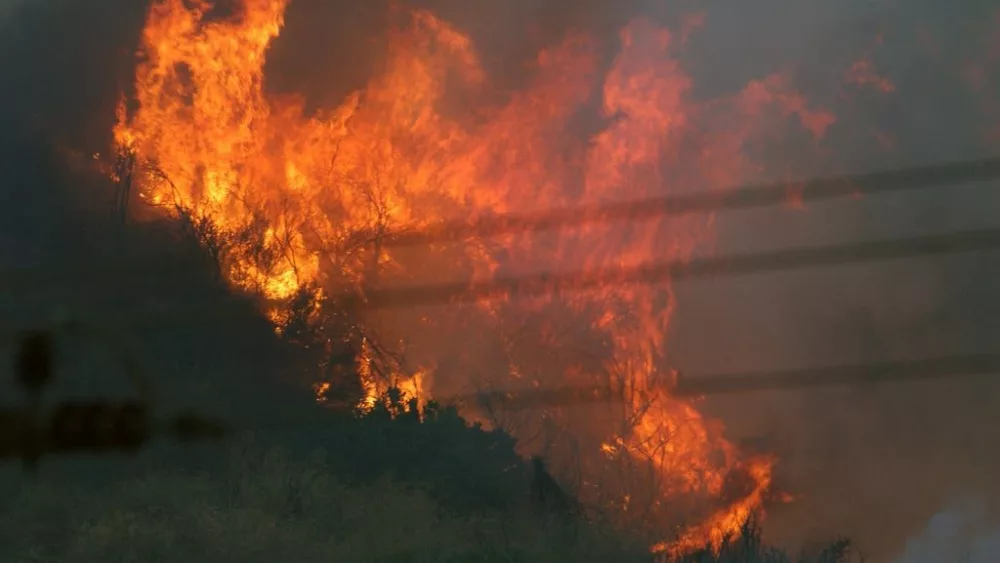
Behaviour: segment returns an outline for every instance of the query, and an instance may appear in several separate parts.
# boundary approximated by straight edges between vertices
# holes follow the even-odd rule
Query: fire
[[[501,270],[588,268],[687,258],[711,241],[712,217],[695,215],[632,225],[594,224],[548,238],[520,234],[439,246],[415,256],[381,244],[387,229],[419,229],[440,220],[622,199],[733,184],[761,170],[743,152],[746,143],[776,120],[793,118],[818,139],[833,122],[832,114],[814,109],[777,74],[754,82],[734,96],[701,102],[692,99],[692,82],[675,55],[696,26],[686,26],[679,36],[646,20],[636,20],[621,31],[619,55],[605,73],[600,69],[596,40],[575,34],[539,53],[533,62],[534,78],[525,90],[507,94],[494,91],[470,37],[426,11],[396,12],[385,61],[364,89],[347,97],[340,106],[309,112],[301,96],[272,96],[265,89],[266,50],[281,31],[288,0],[240,0],[231,18],[207,17],[213,5],[207,0],[157,0],[148,13],[130,112],[123,107],[114,133],[120,146],[142,162],[135,178],[143,200],[211,228],[217,240],[229,241],[220,258],[225,275],[236,288],[257,293],[272,304],[269,314],[280,322],[291,300],[305,290],[318,299],[349,287],[358,290],[384,279],[440,278],[444,273],[476,280],[488,279]],[[606,352],[597,366],[561,365],[559,378],[610,377],[624,397],[616,413],[626,426],[579,424],[580,432],[594,438],[593,459],[626,456],[655,469],[659,507],[677,495],[699,495],[722,504],[659,550],[680,551],[718,542],[761,502],[770,485],[772,459],[746,457],[724,437],[721,425],[703,417],[692,403],[671,397],[663,350],[675,301],[671,286],[632,288],[609,282],[607,289],[519,305],[511,299],[479,304],[479,317],[499,327],[528,314],[545,327],[545,312],[558,300],[573,317],[587,319],[589,332]],[[391,378],[411,396],[426,400],[447,374],[426,367],[399,371]],[[364,347],[357,356],[370,404],[384,383],[371,369],[372,351]],[[507,379],[521,377],[534,358],[522,347],[508,355]],[[601,102],[599,131],[584,131],[577,118],[595,99]],[[726,494],[728,476],[746,474],[751,483],[732,496]],[[443,314],[432,326],[464,337],[462,329]],[[405,340],[420,341],[427,329],[401,330]],[[318,381],[317,394],[327,392],[330,382]],[[640,492],[620,495],[633,501]]]
[[[369,410],[375,407],[379,400],[388,390],[392,389],[400,392],[399,401],[405,405],[414,400],[417,402],[417,409],[421,410],[426,404],[430,397],[429,389],[432,379],[433,370],[429,368],[420,369],[412,373],[393,373],[388,377],[380,377],[375,367],[376,362],[373,357],[373,351],[369,342],[364,340],[358,357],[359,371],[365,394],[360,407],[365,410]],[[330,383],[319,383],[318,396],[329,389]]]

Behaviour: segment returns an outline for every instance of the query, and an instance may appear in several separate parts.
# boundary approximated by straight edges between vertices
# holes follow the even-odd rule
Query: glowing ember
[[[417,229],[440,220],[644,196],[734,184],[759,170],[742,152],[747,140],[776,119],[794,117],[815,137],[822,136],[834,117],[813,109],[778,76],[764,77],[733,97],[697,103],[690,95],[691,81],[673,54],[685,41],[647,21],[636,20],[621,31],[620,53],[604,76],[599,75],[595,41],[575,35],[537,54],[534,79],[526,89],[469,111],[456,111],[444,102],[451,91],[488,92],[491,84],[468,37],[426,11],[409,12],[389,34],[387,59],[365,87],[338,106],[306,115],[301,98],[269,98],[264,89],[264,65],[268,46],[280,33],[288,0],[241,0],[232,18],[207,21],[208,1],[159,0],[151,7],[143,37],[143,60],[137,71],[135,112],[120,115],[116,140],[145,163],[136,176],[143,200],[211,226],[218,239],[231,241],[223,258],[224,272],[234,286],[267,298],[275,321],[288,314],[284,306],[302,290],[362,288],[376,276],[487,279],[500,268],[517,271],[621,265],[689,257],[711,236],[711,216],[692,216],[632,225],[595,224],[540,242],[527,233],[433,249],[416,258],[380,245],[385,229]],[[721,541],[761,500],[771,480],[771,459],[747,459],[689,403],[671,398],[665,384],[664,341],[674,304],[671,286],[646,288],[610,286],[598,291],[558,299],[607,350],[596,366],[562,365],[554,378],[612,377],[625,400],[619,414],[626,428],[580,424],[574,431],[593,438],[592,459],[628,456],[655,469],[660,499],[696,494],[722,504],[662,550],[677,552]],[[547,304],[482,303],[480,313],[495,323],[498,335],[524,312],[544,316]],[[403,371],[390,378],[409,395],[424,400],[445,374],[424,369]],[[604,128],[595,134],[576,133],[576,116],[599,95]],[[385,381],[372,372],[371,350],[366,346],[357,358],[371,403]],[[507,379],[516,379],[543,351],[525,359],[523,351],[507,356]],[[727,496],[726,479],[737,473],[749,476],[750,486]],[[626,512],[639,494],[627,493],[616,501]],[[423,330],[398,330],[410,340],[418,340]],[[329,382],[315,382],[319,396],[329,390]],[[431,323],[444,332],[450,316]],[[698,26],[688,25],[679,33],[683,39]],[[558,340],[552,330],[539,336]]]

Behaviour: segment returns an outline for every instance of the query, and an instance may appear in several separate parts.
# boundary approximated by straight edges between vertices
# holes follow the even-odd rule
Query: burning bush
[[[698,214],[633,224],[598,223],[548,236],[519,233],[406,248],[390,246],[387,233],[420,230],[450,216],[474,220],[497,213],[708,189],[739,180],[756,169],[742,147],[775,119],[796,118],[811,135],[821,137],[834,117],[813,108],[779,76],[765,77],[730,99],[699,101],[691,96],[692,82],[674,55],[681,46],[672,32],[642,19],[621,30],[619,55],[602,74],[594,39],[574,34],[538,53],[527,89],[507,94],[495,92],[469,37],[428,11],[394,10],[385,61],[365,86],[337,107],[307,112],[303,96],[270,96],[264,86],[268,48],[282,30],[288,0],[238,0],[228,16],[213,12],[211,3],[158,0],[149,8],[133,99],[122,100],[115,137],[136,168],[117,176],[145,202],[190,221],[234,288],[259,295],[278,330],[310,348],[322,372],[309,374],[321,398],[351,402],[360,382],[368,409],[387,387],[406,388],[421,401],[471,388],[594,382],[614,389],[621,401],[588,410],[565,408],[524,416],[462,405],[463,415],[514,434],[523,453],[546,452],[565,476],[574,468],[583,500],[620,512],[623,521],[648,531],[651,539],[694,517],[671,549],[688,550],[707,541],[718,545],[765,498],[773,459],[745,455],[690,403],[671,397],[667,385],[671,372],[664,344],[675,304],[670,283],[648,289],[627,286],[614,279],[595,291],[528,302],[509,296],[464,307],[374,311],[344,305],[363,301],[371,289],[433,281],[486,281],[499,274],[636,264],[648,259],[688,259],[711,237],[711,216]],[[460,111],[448,102],[456,91],[491,102]],[[748,476],[746,488],[726,488],[733,475]],[[580,128],[581,115],[598,126]]]

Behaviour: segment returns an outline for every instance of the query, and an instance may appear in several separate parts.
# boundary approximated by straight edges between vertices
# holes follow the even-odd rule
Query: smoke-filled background
[[[865,1],[837,2],[779,0],[688,2],[521,1],[485,3],[438,0],[420,3],[473,37],[491,76],[513,90],[526,79],[522,62],[570,30],[583,29],[605,42],[610,65],[619,28],[637,14],[691,31],[679,57],[693,81],[694,95],[708,99],[738,91],[754,79],[781,72],[810,101],[837,116],[818,149],[803,150],[798,139],[778,139],[756,158],[767,165],[759,180],[796,178],[977,157],[1000,150],[1000,11],[995,2]],[[732,437],[758,439],[780,456],[777,484],[797,497],[794,503],[771,510],[767,530],[776,542],[793,546],[839,533],[855,539],[874,561],[919,562],[913,546],[954,541],[933,530],[957,526],[973,537],[987,537],[999,513],[998,386],[991,380],[961,380],[838,391],[760,393],[707,401],[707,408],[725,422]],[[669,343],[672,363],[687,373],[712,373],[902,359],[995,349],[1000,330],[1000,300],[994,288],[1000,269],[994,254],[977,255],[688,283],[678,287],[678,311]],[[9,0],[0,4],[0,124],[0,254],[5,266],[48,264],[89,251],[112,195],[85,172],[88,155],[108,151],[118,92],[129,87],[146,5],[134,0],[102,0],[98,2]],[[723,214],[717,218],[716,253],[932,233],[993,224],[999,199],[991,185],[783,209]],[[311,107],[333,106],[347,93],[362,87],[378,63],[389,10],[382,2],[294,0],[269,59],[268,88],[274,92],[304,92]],[[975,510],[953,503],[968,496],[978,500]],[[990,549],[993,544],[969,542],[969,549]]]

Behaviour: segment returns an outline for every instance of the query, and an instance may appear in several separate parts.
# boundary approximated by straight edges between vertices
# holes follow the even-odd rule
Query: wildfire
[[[268,46],[278,37],[289,0],[239,0],[231,18],[207,17],[213,5],[206,0],[157,0],[146,21],[131,113],[122,110],[115,132],[117,143],[144,163],[135,176],[143,200],[209,225],[214,236],[229,241],[222,265],[231,284],[278,304],[269,312],[278,321],[299,292],[363,287],[377,280],[453,277],[487,280],[499,270],[590,268],[689,257],[711,237],[712,217],[696,215],[632,225],[594,224],[544,240],[524,233],[428,250],[416,256],[381,245],[386,229],[419,229],[440,220],[612,200],[730,185],[760,170],[743,152],[744,143],[776,120],[794,117],[809,134],[820,138],[834,117],[813,109],[778,75],[762,78],[731,97],[701,102],[693,100],[691,80],[675,56],[685,41],[646,20],[635,20],[621,31],[619,56],[605,73],[600,67],[596,40],[575,34],[539,53],[533,63],[534,78],[523,91],[497,96],[469,37],[427,11],[397,12],[384,63],[365,86],[337,106],[307,113],[303,97],[268,95],[264,72]],[[670,284],[649,288],[615,286],[611,279],[605,290],[557,298],[577,318],[585,318],[605,353],[597,366],[564,365],[553,378],[612,376],[626,400],[619,414],[632,422],[625,430],[608,426],[577,429],[603,442],[591,454],[602,458],[625,455],[654,467],[661,497],[696,494],[715,499],[724,497],[727,477],[741,471],[752,483],[662,549],[682,551],[721,541],[761,501],[770,484],[772,460],[743,456],[723,435],[721,425],[706,420],[691,403],[672,398],[667,391],[663,350],[675,299]],[[481,317],[499,325],[525,311],[544,316],[548,304],[503,302],[480,304]],[[422,368],[394,376],[412,395],[424,400],[447,374]],[[602,122],[596,133],[583,131],[577,116],[598,99]],[[371,401],[379,381],[369,371],[370,349],[357,357]],[[488,101],[468,108],[448,97],[454,91],[476,94]],[[507,377],[517,378],[529,361],[511,352]],[[434,325],[436,331],[464,332],[443,316]],[[398,329],[408,341],[420,340],[427,329]],[[325,393],[331,383],[319,381],[316,390]]]

